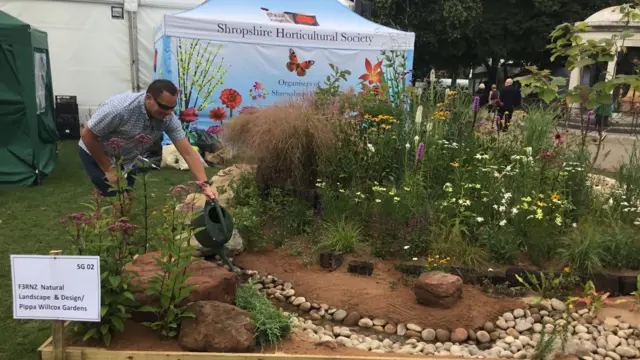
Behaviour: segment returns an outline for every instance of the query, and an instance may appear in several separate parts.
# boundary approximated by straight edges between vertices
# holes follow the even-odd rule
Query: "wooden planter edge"
[[[174,352],[148,351],[124,350],[110,350],[102,348],[75,346],[69,346],[65,348],[65,360],[199,360],[208,359],[231,360],[404,360],[416,358],[415,356],[409,357],[390,357],[322,355],[278,354],[238,353]],[[38,348],[38,352],[40,360],[54,360],[53,341],[52,335]],[[452,357],[421,356],[422,359],[445,360],[459,360],[462,358]],[[71,323],[67,322],[65,326]]]

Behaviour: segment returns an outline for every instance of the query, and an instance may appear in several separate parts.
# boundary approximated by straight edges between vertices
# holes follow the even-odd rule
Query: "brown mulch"
[[[463,299],[452,309],[439,309],[426,307],[418,304],[411,288],[403,285],[403,274],[394,268],[393,262],[367,257],[358,257],[358,260],[365,260],[374,263],[374,270],[371,277],[354,275],[347,272],[347,265],[352,258],[346,257],[343,265],[335,271],[330,272],[315,265],[307,268],[301,258],[290,255],[286,248],[253,253],[244,253],[234,258],[234,263],[243,268],[257,271],[262,275],[270,274],[293,284],[297,296],[303,296],[310,302],[323,303],[352,312],[357,312],[362,316],[380,317],[395,323],[414,323],[422,327],[449,329],[461,328],[472,329],[480,327],[487,321],[495,321],[500,314],[523,306],[522,302],[512,299],[498,299],[485,296],[478,288],[468,285],[463,286]]]

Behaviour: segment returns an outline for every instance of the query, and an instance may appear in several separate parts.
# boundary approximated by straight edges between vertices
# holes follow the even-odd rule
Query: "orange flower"
[[[223,122],[222,121],[227,118],[227,113],[225,109],[221,107],[217,107],[212,109],[211,109],[209,113],[209,118],[215,121]]]
[[[223,104],[223,105],[232,110],[238,107],[242,102],[242,97],[236,90],[230,89],[224,89],[220,95],[220,99]]]
[[[382,65],[382,61],[380,61],[373,66],[368,58],[366,58],[365,63],[366,73],[360,76],[359,79],[364,81],[368,81],[368,84],[381,83],[381,77],[385,74],[380,69]]]

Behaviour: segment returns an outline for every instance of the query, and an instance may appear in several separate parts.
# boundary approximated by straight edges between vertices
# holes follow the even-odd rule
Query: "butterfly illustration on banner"
[[[299,61],[297,56],[293,49],[289,49],[289,60],[286,65],[286,68],[291,72],[295,71],[297,75],[301,77],[305,76],[307,72],[316,61],[310,60],[299,62]]]

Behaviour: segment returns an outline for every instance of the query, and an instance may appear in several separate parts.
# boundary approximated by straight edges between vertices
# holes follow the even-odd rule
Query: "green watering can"
[[[231,215],[224,207],[220,206],[217,200],[207,201],[201,214],[200,214],[192,220],[191,225],[194,228],[205,228],[193,235],[201,246],[211,251],[216,255],[218,255],[227,266],[230,271],[234,271],[234,267],[224,253],[224,246],[231,239],[233,231],[233,220]]]

